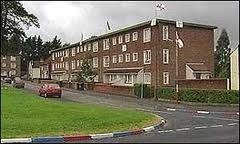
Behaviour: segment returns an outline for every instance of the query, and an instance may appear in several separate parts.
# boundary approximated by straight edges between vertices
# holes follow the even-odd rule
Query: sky
[[[223,27],[227,30],[230,41],[230,48],[235,49],[239,43],[239,1],[21,1],[21,2],[28,12],[33,14],[39,18],[40,28],[32,27],[28,30],[26,32],[28,36],[33,35],[40,35],[45,42],[53,39],[56,34],[62,41],[64,43],[74,43],[79,41],[81,37],[82,32],[85,40],[93,35],[100,35],[106,33],[106,21],[109,21],[112,31],[154,19],[155,15],[156,4],[164,4],[166,8],[164,11],[157,10],[157,17],[163,19],[211,25],[219,27],[214,33],[215,45]]]

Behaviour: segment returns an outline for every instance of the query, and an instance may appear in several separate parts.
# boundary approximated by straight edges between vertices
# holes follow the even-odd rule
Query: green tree
[[[28,29],[29,27],[34,25],[35,26],[39,28],[40,26],[38,20],[38,18],[32,14],[28,13],[21,3],[18,1],[1,1],[1,53],[4,54],[13,53],[17,54],[19,49],[18,45],[19,46],[26,36],[25,32],[24,31],[24,26]],[[18,40],[14,43],[11,42],[15,40],[13,39],[17,39]],[[21,43],[16,43],[19,42]]]
[[[70,43],[66,43],[61,46],[63,47],[70,46]]]
[[[86,82],[90,82],[88,81],[92,82],[96,76],[97,73],[96,73],[92,67],[92,66],[91,62],[92,64],[91,58],[87,58],[89,59],[84,59],[84,60],[80,68],[82,70],[78,73],[77,77],[77,81],[80,82],[84,82],[82,83]]]
[[[61,39],[58,39],[57,36],[58,35],[56,35],[51,43],[51,49],[50,50],[58,49],[58,48],[62,47],[61,44],[62,44]]]
[[[223,29],[219,38],[217,42],[217,44],[215,54],[215,77],[222,78],[230,78],[230,52],[231,50],[229,46],[230,42],[229,39],[226,29]]]

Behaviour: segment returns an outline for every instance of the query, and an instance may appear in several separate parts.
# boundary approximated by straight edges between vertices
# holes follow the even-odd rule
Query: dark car
[[[58,96],[60,99],[62,95],[62,90],[58,84],[44,84],[39,90],[39,95],[42,96],[46,97],[51,96]]]
[[[24,88],[25,84],[21,79],[20,77],[15,77],[13,85],[13,87],[20,88]]]

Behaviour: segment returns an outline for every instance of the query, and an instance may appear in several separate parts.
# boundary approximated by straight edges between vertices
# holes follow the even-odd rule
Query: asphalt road
[[[165,111],[165,105],[158,106],[158,110],[154,110],[154,106],[147,104],[148,102],[137,99],[133,100],[136,102],[131,102],[132,98],[120,97],[112,99],[110,95],[104,96],[103,94],[99,94],[99,96],[95,93],[77,92],[79,91],[64,89],[62,98],[56,100],[61,100],[65,101],[68,100],[77,102],[82,103],[87,103],[102,104],[108,106],[116,107],[133,108],[139,108],[144,109],[151,112],[159,115],[167,120],[167,124],[162,128],[158,130],[147,133],[131,136],[122,137],[118,138],[109,138],[96,140],[84,141],[80,142],[87,143],[125,143],[123,142],[132,143],[141,143],[145,142],[162,143],[171,143],[175,142],[179,143],[184,142],[191,143],[195,142],[204,143],[239,143],[239,115],[227,115],[222,113],[210,114],[202,114],[186,112],[170,111]],[[26,83],[25,88],[37,94],[39,87],[40,86],[36,84]],[[225,108],[207,107],[211,110],[228,111],[236,111],[236,108]],[[179,107],[187,108],[183,106]],[[191,109],[195,109],[192,106]]]

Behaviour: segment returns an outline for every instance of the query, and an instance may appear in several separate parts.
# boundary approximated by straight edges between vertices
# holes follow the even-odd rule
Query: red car
[[[42,96],[46,97],[51,96],[59,96],[57,97],[61,98],[62,92],[62,90],[58,84],[44,84],[39,90],[39,95]]]

